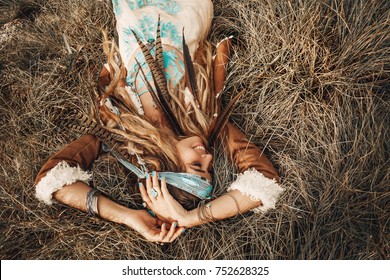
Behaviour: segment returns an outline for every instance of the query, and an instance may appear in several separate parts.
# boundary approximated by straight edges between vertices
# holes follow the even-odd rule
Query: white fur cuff
[[[276,201],[280,195],[284,190],[274,179],[270,179],[266,177],[261,173],[256,170],[257,169],[251,168],[253,169],[246,170],[243,174],[239,174],[237,178],[228,189],[228,191],[233,190],[238,190],[245,195],[250,196],[252,200],[261,201],[263,205],[251,210],[257,212],[264,212],[271,208],[275,208]]]
[[[41,179],[36,186],[36,192],[35,196],[40,200],[47,204],[51,205],[53,201],[52,198],[52,194],[57,191],[63,188],[63,186],[72,184],[77,181],[81,181],[87,183],[91,180],[92,174],[81,169],[79,166],[75,167],[70,167],[66,161],[62,161],[53,168],[47,172],[46,176]]]

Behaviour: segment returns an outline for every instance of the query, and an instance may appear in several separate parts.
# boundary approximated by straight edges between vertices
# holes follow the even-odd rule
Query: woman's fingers
[[[150,206],[152,202],[149,197],[145,188],[142,182],[139,182],[139,187],[141,195],[141,197],[144,202],[145,203]]]
[[[163,241],[167,242],[171,242],[172,241],[172,237],[173,237],[176,231],[177,227],[177,222],[173,222],[169,231],[166,235]]]
[[[158,180],[158,176],[157,172],[153,171],[151,174],[147,174],[147,176],[145,179],[146,187],[146,191],[144,185],[141,183],[139,183],[141,195],[142,199],[148,204],[158,197],[162,195],[162,193]]]
[[[173,241],[185,232],[185,228],[184,227],[180,227],[178,228],[177,228],[174,234],[171,239],[171,243]]]
[[[158,176],[157,172],[153,171],[152,174],[152,182],[153,184],[151,192],[153,197],[157,198],[157,197],[162,195],[162,194],[159,183]]]
[[[162,240],[164,242],[169,243],[167,242],[172,242],[177,238],[183,233],[185,232],[185,228],[183,227],[178,227],[178,223],[177,222],[173,222],[175,223],[172,223],[170,230],[167,232],[165,236]]]
[[[145,181],[146,183],[146,189],[149,197],[150,196],[151,198],[152,185],[152,181],[151,174],[147,174]]]
[[[147,193],[150,199],[153,200],[157,198],[161,193],[161,192],[159,189],[159,187],[156,187],[156,185],[154,177],[156,176],[156,172],[154,170],[152,174],[147,174],[146,181],[146,187]],[[157,184],[158,185],[158,181]]]
[[[159,219],[157,219],[157,224],[161,229],[162,224],[166,223],[165,222]]]
[[[163,241],[167,233],[167,227],[166,223],[163,223],[161,227],[161,231],[160,236],[162,241]]]
[[[169,227],[167,223],[163,223],[161,226],[160,231],[158,238],[157,239],[155,235],[154,241],[158,244],[163,245],[164,243],[168,243],[172,242],[177,238],[185,231],[185,227],[178,227],[178,226],[177,222],[173,222]]]
[[[161,189],[162,195],[166,198],[170,198],[171,196],[167,187],[166,180],[165,176],[164,178],[161,179]]]

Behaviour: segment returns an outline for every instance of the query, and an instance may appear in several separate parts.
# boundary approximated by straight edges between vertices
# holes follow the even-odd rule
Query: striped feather
[[[141,72],[143,80],[147,87],[149,92],[152,96],[154,102],[157,103],[161,108],[162,106],[159,96],[156,93],[146,76],[145,72],[144,72],[142,67],[137,59],[135,59]]]
[[[102,121],[99,115],[99,110],[98,106],[101,96],[99,92],[99,87],[97,90],[96,88],[98,87],[93,86],[93,95],[89,90],[89,96],[91,100],[92,108],[92,115],[96,118],[99,123],[102,123]]]
[[[163,50],[161,38],[161,32],[160,27],[161,23],[160,20],[160,16],[159,14],[158,21],[157,29],[156,44],[156,60],[157,64],[162,71],[164,72],[164,65]]]
[[[162,93],[159,87],[156,83],[153,72],[152,71],[152,76],[154,80],[155,86],[157,93],[153,90],[153,88],[149,82],[142,68],[137,60],[136,59],[137,64],[138,64],[144,79],[149,91],[151,94],[154,100],[159,106],[162,110],[164,115],[174,131],[177,135],[184,135],[184,134],[177,120],[165,98]]]
[[[146,61],[150,69],[153,74],[155,81],[155,85],[159,87],[164,95],[169,101],[170,97],[167,87],[167,81],[164,74],[163,70],[158,66],[156,61],[153,58],[145,44],[141,41],[137,34],[132,30],[132,32],[136,39],[138,44],[140,47],[144,55]]]
[[[87,134],[93,134],[103,143],[110,149],[116,152],[116,154],[125,159],[129,161],[131,160],[131,155],[123,149],[118,148],[123,142],[127,141],[123,136],[113,133],[91,119],[81,113],[77,112],[77,113],[67,120],[62,122],[63,125],[76,130],[82,133]]]

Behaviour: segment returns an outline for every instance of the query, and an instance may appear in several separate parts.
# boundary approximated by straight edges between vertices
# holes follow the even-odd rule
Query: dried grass
[[[237,42],[230,66],[226,98],[244,88],[246,92],[232,118],[270,158],[278,168],[286,191],[277,208],[264,215],[247,215],[191,229],[174,244],[161,247],[144,241],[137,233],[123,226],[89,216],[63,205],[45,206],[34,198],[33,181],[39,169],[48,157],[78,135],[74,132],[61,130],[52,123],[59,108],[76,108],[87,111],[90,103],[89,96],[96,83],[97,74],[104,60],[101,44],[100,28],[106,28],[115,37],[114,22],[110,1],[13,0],[0,2],[0,199],[1,203],[0,228],[0,259],[389,259],[390,116],[389,111],[390,36],[389,21],[390,2],[354,0],[340,1],[290,1],[280,0],[214,1],[216,15],[210,39],[214,42],[229,34],[236,34]],[[102,157],[94,166],[94,185],[124,205],[139,205],[139,195],[135,192],[132,181],[110,157]],[[215,195],[222,193],[225,186],[234,179],[234,171],[220,150],[216,152],[217,189]],[[64,35],[69,44],[72,54],[64,45]]]

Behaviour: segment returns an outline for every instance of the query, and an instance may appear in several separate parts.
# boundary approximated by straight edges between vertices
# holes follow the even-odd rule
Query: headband
[[[197,197],[201,199],[205,199],[209,197],[213,187],[210,181],[196,174],[179,172],[168,172],[162,171],[158,173],[158,179],[166,178],[166,183],[172,185],[177,188],[192,194]],[[121,158],[103,144],[103,150],[109,152],[127,169],[136,175],[140,179],[146,178],[148,171],[145,165],[141,163],[141,168],[134,165],[128,161]],[[140,163],[143,161],[139,159]]]

